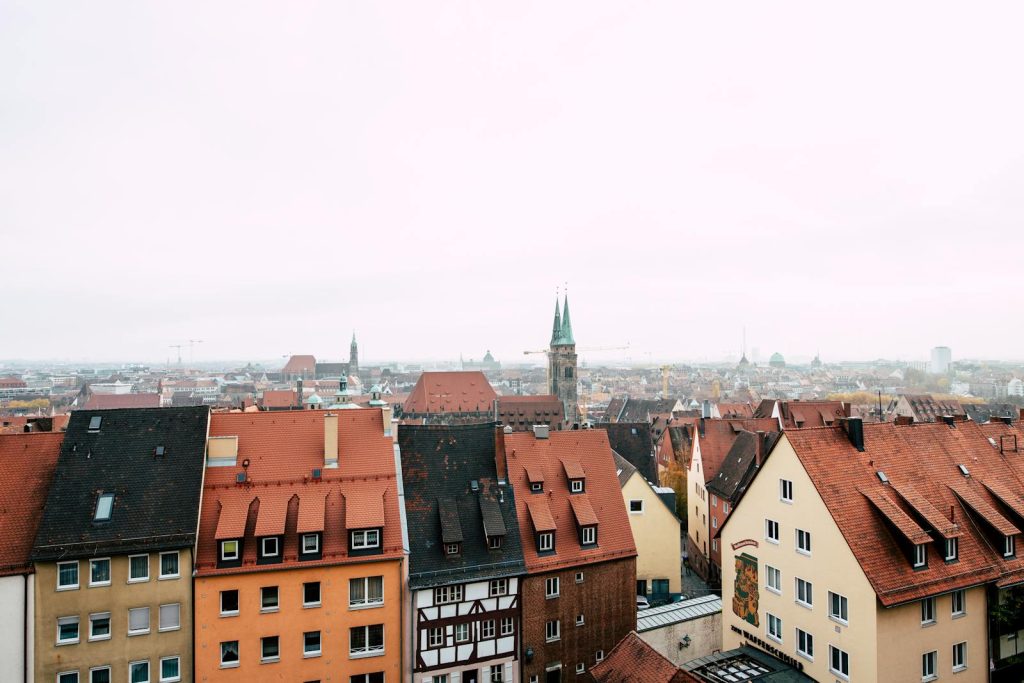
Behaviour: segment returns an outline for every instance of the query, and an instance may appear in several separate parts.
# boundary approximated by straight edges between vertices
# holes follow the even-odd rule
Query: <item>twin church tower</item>
[[[556,297],[553,326],[548,356],[549,368],[549,392],[563,402],[565,420],[570,427],[582,421],[578,411],[577,372],[577,358],[576,347],[573,335],[567,295],[560,313],[558,298]]]

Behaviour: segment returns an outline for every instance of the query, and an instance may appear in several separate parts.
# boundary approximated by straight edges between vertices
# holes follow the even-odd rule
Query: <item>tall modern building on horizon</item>
[[[938,346],[931,350],[930,360],[928,370],[929,374],[944,374],[948,373],[951,363],[951,348],[943,346]]]

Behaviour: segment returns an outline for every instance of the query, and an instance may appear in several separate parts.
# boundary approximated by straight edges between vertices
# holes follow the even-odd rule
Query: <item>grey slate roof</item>
[[[634,466],[649,482],[658,483],[657,463],[654,453],[654,446],[650,424],[646,422],[627,423],[623,422],[616,423],[597,423],[593,427],[606,430],[611,447]]]
[[[716,595],[707,595],[700,597],[639,611],[637,615],[637,629],[638,633],[715,614],[722,612],[722,599]]]
[[[182,548],[193,545],[197,530],[209,416],[208,407],[79,410],[72,413],[33,548],[32,559],[38,561]],[[99,493],[115,493],[110,521],[93,521]],[[94,417],[101,418],[99,429],[89,429]],[[157,455],[157,447],[164,447],[163,455]]]
[[[525,573],[512,487],[506,483],[500,486],[495,458],[496,448],[495,424],[489,423],[460,425],[399,425],[399,438],[410,549],[410,587],[414,589]],[[461,554],[454,557],[445,555],[443,545],[445,539],[454,537],[456,525],[462,540]],[[484,525],[491,533],[505,532],[500,549],[489,549]]]

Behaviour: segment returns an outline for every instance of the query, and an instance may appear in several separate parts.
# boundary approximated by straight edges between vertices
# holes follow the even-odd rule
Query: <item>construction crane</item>
[[[169,345],[169,348],[177,348],[177,362],[180,368],[182,363],[181,354],[181,350],[183,346],[182,344],[177,344],[173,345]]]
[[[615,350],[628,350],[630,347],[628,343],[626,345],[622,346],[589,347],[578,349],[578,353]],[[533,350],[523,351],[524,355],[551,354],[550,350],[547,349],[543,350]]]
[[[195,340],[191,339],[188,340],[190,352],[190,365],[194,364],[194,357],[193,348],[194,344],[199,344],[203,343],[203,340]]]

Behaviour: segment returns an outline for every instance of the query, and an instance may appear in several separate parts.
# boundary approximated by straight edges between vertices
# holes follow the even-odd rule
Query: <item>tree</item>
[[[687,472],[682,466],[674,462],[670,462],[665,472],[661,475],[662,485],[672,488],[675,492],[676,514],[683,521],[684,527],[687,522],[687,482],[688,484]]]

